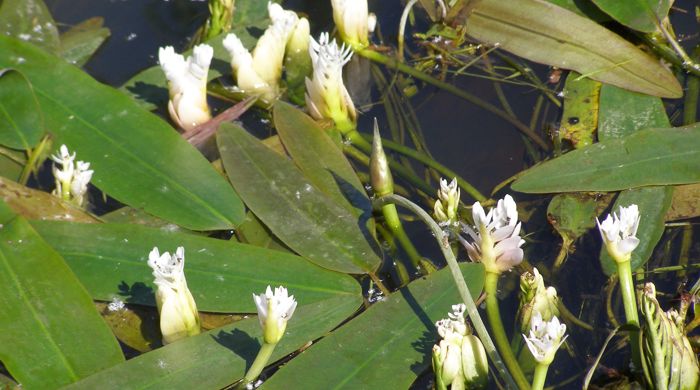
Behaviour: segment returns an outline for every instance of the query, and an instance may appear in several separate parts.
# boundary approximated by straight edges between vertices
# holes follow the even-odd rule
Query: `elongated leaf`
[[[240,222],[244,216],[242,204],[230,186],[208,163],[199,152],[189,145],[164,121],[139,107],[120,92],[100,84],[78,69],[32,45],[7,37],[0,37],[0,67],[15,67],[30,80],[39,99],[47,126],[55,134],[57,145],[64,144],[77,152],[78,159],[90,162],[95,172],[92,183],[105,192],[122,202],[196,231],[230,228]]]
[[[610,85],[606,85],[601,88],[600,104],[599,139],[604,140],[619,139],[647,127],[668,127],[670,124],[661,99],[628,91]],[[634,270],[645,264],[651,256],[664,231],[665,216],[670,206],[673,196],[673,188],[668,185],[658,187],[648,187],[622,191],[613,205],[612,211],[618,212],[620,206],[626,207],[632,204],[638,204],[642,216],[636,233],[641,242],[632,254],[631,265]],[[605,248],[601,248],[600,260],[604,271],[608,276],[616,272],[617,268],[615,261],[610,257]]]
[[[40,140],[44,132],[44,128],[41,114],[37,99],[27,79],[21,73],[10,69],[0,71],[0,144],[16,149],[27,150],[35,146]]]
[[[283,285],[294,291],[298,299],[306,303],[313,303],[340,295],[359,296],[358,283],[351,277],[320,268],[299,257],[285,253],[238,243],[134,225],[106,224],[97,225],[54,222],[32,221],[38,232],[62,255],[78,277],[95,299],[104,300],[120,297],[131,303],[155,305],[152,271],[147,264],[148,254],[155,245],[162,251],[172,252],[179,246],[185,247],[187,282],[200,310],[216,312],[256,312],[251,295],[252,291],[264,290],[267,285]]]
[[[0,35],[14,37],[34,44],[44,49],[54,53],[58,52],[59,44],[59,36],[57,26],[43,0],[2,0],[0,10]]]
[[[3,226],[0,230],[0,358],[11,374],[26,388],[57,388],[123,361],[120,347],[105,324],[97,313],[89,296],[58,254],[41,238],[23,218],[17,217],[8,221],[9,209],[3,204]]]
[[[290,161],[265,146],[239,126],[223,123],[217,135],[217,141],[227,175],[246,204],[267,227],[288,246],[296,252],[323,267],[341,272],[352,273],[372,272],[379,266],[380,260],[360,229],[358,218],[324,195],[304,177]]]
[[[543,0],[483,0],[475,3],[469,3],[468,7],[473,6],[467,20],[462,21],[469,35],[480,41],[500,47],[515,54],[533,61],[576,71],[590,78],[634,91],[656,96],[674,98],[682,96],[682,88],[671,72],[666,69],[655,59],[619,36],[590,20],[577,14]]]
[[[159,66],[154,66],[141,72],[125,83],[122,88],[147,109],[153,110],[158,107],[166,107],[168,102],[168,93],[166,80],[163,72]],[[257,30],[261,31],[265,29],[269,23],[267,8],[268,2],[257,0],[236,0],[231,33],[234,33],[251,52],[255,46],[257,39],[252,33]],[[214,57],[208,75],[209,81],[224,75],[230,75],[232,71],[230,64],[231,56],[221,43],[227,34],[223,34],[205,42],[214,48]],[[190,55],[192,51],[187,51],[184,55]]]
[[[627,0],[623,1],[615,0],[592,0],[595,5],[622,24],[636,30],[647,33],[652,33],[656,31],[658,25],[667,15],[673,2],[669,0]]]
[[[61,57],[70,63],[80,66],[84,65],[111,34],[109,29],[103,26],[103,18],[99,17],[94,17],[82,22],[60,35],[61,45]]]
[[[325,194],[337,204],[345,206],[350,211],[358,215],[371,215],[371,205],[361,182],[345,156],[323,129],[310,117],[287,103],[279,102],[274,105],[273,113],[274,125],[286,149],[298,167],[311,182],[315,186]]]
[[[99,388],[103,390],[140,389],[221,389],[241,379],[254,359],[262,343],[260,326],[257,318],[251,318],[173,343],[130,360],[123,364],[107,369],[67,388],[73,390],[82,389],[91,390]],[[327,333],[355,311],[361,303],[359,296],[342,296],[308,305],[302,301],[289,322],[284,336],[274,350],[271,361],[275,361],[300,348],[309,342]],[[296,295],[295,290],[289,292]]]
[[[443,269],[394,293],[313,346],[287,364],[264,384],[266,389],[314,388],[319,389],[407,389],[417,376],[430,366],[432,346],[438,338],[434,323],[441,318],[446,318],[453,304],[459,303],[460,299],[449,270]],[[461,264],[462,270],[473,297],[477,297],[483,286],[483,266],[475,264]],[[322,375],[315,374],[322,367]]]
[[[696,125],[679,128],[653,129],[642,130],[624,138],[603,141],[585,148],[576,150],[532,168],[525,172],[511,187],[517,191],[535,193],[589,191],[612,191],[643,186],[692,183],[700,181],[700,125]]]

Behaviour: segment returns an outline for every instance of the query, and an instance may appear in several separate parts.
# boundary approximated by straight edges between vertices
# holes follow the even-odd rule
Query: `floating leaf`
[[[86,20],[72,27],[60,36],[60,56],[68,62],[80,67],[84,65],[111,34],[109,29],[103,26],[103,18],[99,17],[95,17]]]
[[[250,318],[196,336],[187,338],[142,355],[89,377],[67,388],[71,390],[84,389],[89,390],[154,389],[218,389],[227,387],[242,378],[262,345],[260,324],[257,318]],[[312,304],[301,301],[286,329],[285,335],[275,349],[271,358],[271,362],[282,358],[329,332],[355,311],[361,303],[360,296],[342,296]],[[296,295],[296,291],[290,288],[290,293]]]
[[[671,127],[662,100],[656,97],[632,92],[610,85],[605,85],[601,88],[600,95],[599,135],[600,141],[618,139],[634,133],[641,129],[652,128],[666,128]]]
[[[89,296],[63,260],[32,228],[23,217],[13,217],[6,204],[2,203],[2,228],[0,232],[0,359],[13,377],[21,383],[24,388],[57,388],[124,361],[120,347],[96,311]]]
[[[636,47],[631,43],[587,18],[553,4],[539,0],[484,0],[477,2],[465,2],[469,12],[464,12],[466,19],[458,21],[465,26],[468,34],[479,41],[494,45],[530,60],[565,69],[571,69],[593,79],[634,91],[656,96],[672,98],[682,97],[683,92],[681,86],[672,73],[661,65],[659,61]]]
[[[564,238],[564,242],[572,242],[587,231],[595,226],[596,210],[596,201],[590,196],[575,194],[558,194],[552,198],[547,209],[547,216],[549,221],[559,234]]]
[[[418,375],[430,367],[432,348],[438,337],[434,323],[441,318],[446,318],[451,306],[461,301],[449,270],[443,269],[392,294],[303,352],[284,366],[264,384],[266,389],[314,388],[319,389],[344,388],[367,389],[407,389]],[[469,263],[460,265],[473,298],[477,298],[483,286],[483,266]],[[317,375],[321,366],[323,374]],[[388,378],[387,373],[395,373]]]
[[[60,42],[58,30],[55,22],[43,0],[2,0],[0,8],[0,35],[14,37],[34,44],[50,52],[55,53],[58,51]]]
[[[534,193],[589,191],[613,191],[643,186],[692,183],[700,181],[700,123],[691,126],[676,128],[646,129],[620,139],[605,140],[585,148],[576,150],[527,170],[512,186],[515,191]]]
[[[379,266],[380,260],[361,230],[358,218],[323,194],[286,158],[269,149],[239,126],[224,123],[217,134],[217,141],[226,172],[237,191],[247,205],[265,225],[291,249],[313,262],[326,268],[341,272],[352,273],[372,272]]]
[[[594,143],[596,130],[598,125],[599,101],[599,96],[601,87],[601,83],[582,76],[578,73],[573,71],[568,74],[562,93],[564,97],[561,124],[559,131],[560,139],[568,139],[573,145],[577,149]]]
[[[623,1],[615,0],[591,0],[594,4],[617,21],[626,26],[639,31],[647,33],[652,33],[657,31],[657,27],[661,21],[666,18],[673,1],[669,0],[627,0]]]
[[[13,67],[22,72],[30,81],[38,97],[47,126],[55,135],[57,145],[64,144],[77,153],[79,159],[90,162],[95,172],[92,183],[117,200],[193,230],[211,230],[232,228],[244,218],[243,206],[229,184],[210,165],[197,150],[192,147],[161,119],[139,107],[122,93],[99,83],[77,68],[29,44],[7,37],[0,37],[0,67]]]
[[[37,99],[28,80],[19,72],[10,69],[0,70],[0,144],[16,149],[27,150],[35,146],[40,140],[44,132],[44,128],[41,113]]]
[[[117,296],[129,303],[155,305],[152,271],[147,264],[148,254],[155,247],[172,253],[179,245],[185,248],[187,282],[200,310],[215,312],[256,312],[251,295],[252,291],[264,290],[267,285],[283,285],[294,291],[298,299],[306,303],[316,302],[340,295],[359,295],[359,286],[353,278],[317,267],[303,258],[285,253],[233,242],[135,225],[105,224],[86,224],[35,221],[31,222],[42,236],[62,255],[94,299],[109,301]]]

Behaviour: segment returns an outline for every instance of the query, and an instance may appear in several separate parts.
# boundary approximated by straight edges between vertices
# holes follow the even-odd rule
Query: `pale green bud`
[[[534,312],[539,312],[544,321],[549,321],[555,316],[559,316],[560,313],[558,308],[559,300],[556,289],[552,286],[545,288],[544,281],[537,268],[533,268],[533,273],[526,272],[521,275],[520,289],[521,289],[518,317],[521,325],[521,333],[526,333],[530,326],[532,316]]]
[[[373,190],[377,196],[383,196],[394,193],[393,180],[386,155],[383,148],[376,119],[375,118],[374,127],[374,132],[372,150],[370,158],[370,179]]]
[[[463,338],[461,347],[462,357],[462,369],[467,389],[484,389],[488,383],[488,362],[485,350],[479,338],[473,335],[467,335]]]
[[[440,188],[438,191],[438,199],[435,203],[434,212],[437,222],[453,224],[457,223],[458,215],[457,213],[460,200],[460,189],[455,178],[448,184],[447,180],[440,178]]]
[[[294,103],[302,105],[305,103],[305,79],[311,75],[313,68],[311,58],[309,54],[310,35],[309,32],[310,29],[308,19],[301,17],[297,23],[287,43],[285,59],[285,75],[287,86],[287,95]]]
[[[284,334],[288,320],[291,318],[297,305],[293,295],[289,296],[286,288],[279,286],[273,291],[269,285],[264,294],[257,295],[253,294],[258,313],[258,317],[263,333],[264,342],[268,344],[277,344]]]

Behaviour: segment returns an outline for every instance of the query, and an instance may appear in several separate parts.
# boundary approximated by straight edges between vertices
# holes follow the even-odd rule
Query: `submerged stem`
[[[394,203],[410,210],[426,223],[431,230],[438,243],[452,275],[461,298],[466,307],[466,311],[479,338],[484,345],[487,354],[496,368],[496,371],[502,373],[503,378],[506,382],[507,388],[513,388],[528,389],[529,385],[525,381],[525,386],[517,385],[501,358],[493,343],[479,314],[476,305],[469,292],[467,286],[456,259],[451,249],[447,236],[440,227],[422,208],[411,201],[399,195],[392,194],[384,196],[375,200],[376,205],[380,206],[390,203]]]

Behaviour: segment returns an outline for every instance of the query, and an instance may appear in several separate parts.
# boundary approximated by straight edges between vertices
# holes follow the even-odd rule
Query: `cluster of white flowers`
[[[90,163],[82,161],[75,161],[76,157],[76,153],[70,153],[66,145],[61,145],[58,153],[51,156],[51,159],[56,163],[61,164],[59,169],[55,163],[52,168],[55,179],[55,190],[51,193],[82,208],[85,203],[87,190],[94,171],[89,169]]]
[[[539,363],[547,365],[551,364],[558,349],[568,336],[565,336],[566,330],[566,325],[561,323],[555,315],[550,321],[544,321],[540,313],[536,311],[531,319],[529,336],[523,335],[527,345],[533,356]]]
[[[627,207],[620,206],[619,211],[619,215],[615,213],[609,214],[605,220],[601,223],[597,218],[596,221],[608,252],[615,261],[620,262],[629,261],[632,253],[640,242],[636,235],[640,220],[639,208],[635,203]]]
[[[269,344],[277,344],[284,334],[287,323],[292,316],[296,308],[297,304],[293,295],[289,297],[287,289],[281,286],[274,289],[274,293],[269,285],[264,294],[253,295],[258,314],[258,318],[263,331],[264,341]]]

